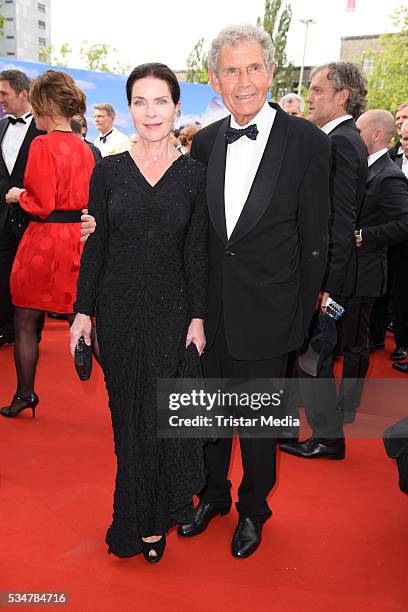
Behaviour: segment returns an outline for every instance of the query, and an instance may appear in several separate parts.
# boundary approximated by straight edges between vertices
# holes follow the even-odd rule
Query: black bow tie
[[[16,125],[17,123],[26,124],[26,120],[22,117],[16,118],[9,116],[8,117],[9,124]],[[31,113],[27,115],[26,118],[27,120],[31,115]]]
[[[110,131],[104,135],[99,137],[100,141],[104,143],[105,145],[107,137],[111,134],[113,130],[112,130]]]
[[[236,129],[229,126],[226,132],[226,138],[228,145],[234,142],[240,138],[245,135],[252,140],[256,140],[257,136],[259,132],[257,128],[256,124],[252,124],[242,129]]]

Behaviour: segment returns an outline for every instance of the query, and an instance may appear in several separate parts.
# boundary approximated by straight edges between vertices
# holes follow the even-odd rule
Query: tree
[[[50,45],[46,46],[42,46],[38,48],[39,56],[40,61],[44,63],[51,64],[64,67],[68,66],[68,56],[72,54],[72,50],[67,43],[63,43],[57,51],[55,50],[54,46]]]
[[[4,34],[4,16],[0,15],[0,36],[3,36]]]
[[[293,68],[292,64],[287,65],[287,57],[286,53],[287,37],[292,17],[292,12],[290,4],[286,4],[283,8],[283,0],[265,0],[264,16],[262,20],[259,16],[257,20],[257,25],[262,25],[264,29],[271,37],[273,41],[275,49],[275,58],[276,64],[273,83],[271,88],[272,94],[275,99],[291,85]]]
[[[85,68],[92,71],[108,72],[121,74],[125,74],[129,72],[130,68],[128,65],[124,64],[117,60],[112,64],[108,63],[112,53],[117,54],[118,50],[105,43],[90,44],[86,41],[83,41],[83,45],[80,50],[81,59],[85,62]]]
[[[194,46],[187,59],[187,73],[186,78],[187,82],[207,84],[208,82],[208,62],[207,53],[203,50],[204,38],[200,38]]]
[[[408,8],[402,7],[392,15],[397,32],[390,34],[385,34],[380,37],[381,48],[380,52],[368,51],[363,58],[363,65],[372,64],[372,70],[368,77],[368,107],[372,109],[379,108],[388,110],[394,113],[397,106],[402,103],[408,101],[408,82],[407,78],[408,70]]]

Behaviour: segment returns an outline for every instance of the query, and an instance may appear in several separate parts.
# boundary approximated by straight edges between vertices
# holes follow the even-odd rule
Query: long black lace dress
[[[207,210],[205,198],[205,169],[199,162],[179,157],[154,187],[147,182],[128,152],[103,158],[96,166],[91,179],[89,211],[96,218],[97,224],[94,234],[88,239],[82,256],[75,311],[90,315],[96,306],[96,324],[112,419],[117,467],[113,520],[106,537],[110,550],[118,556],[125,557],[140,553],[142,546],[141,537],[164,533],[178,522],[191,521],[193,495],[201,490],[205,482],[202,443],[197,440],[159,439],[156,430],[156,381],[158,377],[176,377],[190,319],[205,317],[207,282]]]

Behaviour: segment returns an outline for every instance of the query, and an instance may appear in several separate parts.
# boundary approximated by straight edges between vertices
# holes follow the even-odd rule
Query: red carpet
[[[263,546],[254,556],[246,560],[233,559],[228,549],[236,520],[235,512],[212,523],[206,533],[184,542],[172,531],[164,558],[158,566],[148,566],[141,556],[126,560],[108,556],[103,537],[111,516],[112,494],[115,469],[111,429],[102,376],[96,367],[90,383],[80,383],[76,377],[68,350],[68,329],[64,322],[48,322],[42,341],[37,390],[41,399],[35,421],[28,410],[14,420],[2,418],[0,422],[1,502],[0,592],[68,592],[70,597],[69,609],[81,611],[225,611],[257,611],[406,612],[408,608],[407,560],[408,540],[408,496],[398,491],[396,465],[386,457],[380,440],[349,440],[346,461],[307,461],[280,454],[279,481],[270,500],[274,515],[265,526]],[[14,373],[11,346],[0,349],[1,378],[0,387],[1,405],[6,404],[14,392]],[[370,372],[371,376],[404,377],[391,369],[388,354],[376,352]],[[237,484],[241,471],[239,457],[235,451],[231,479]]]

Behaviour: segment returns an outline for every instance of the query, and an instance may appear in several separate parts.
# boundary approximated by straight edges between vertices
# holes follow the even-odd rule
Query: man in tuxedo
[[[22,72],[18,70],[6,70],[0,73],[0,102],[5,113],[9,116],[0,120],[0,295],[0,346],[14,341],[13,307],[11,300],[9,283],[11,271],[14,259],[21,236],[25,228],[25,216],[18,204],[10,206],[5,203],[4,197],[11,187],[23,187],[23,179],[28,156],[29,147],[32,141],[36,136],[45,133],[37,131],[28,98],[30,85],[30,79]]]
[[[330,241],[328,263],[322,288],[321,315],[327,317],[326,305],[329,298],[346,309],[348,318],[358,321],[366,315],[366,306],[359,296],[355,296],[357,264],[354,236],[355,224],[363,201],[368,171],[366,150],[354,121],[365,110],[366,83],[360,67],[352,62],[340,61],[316,67],[311,74],[312,79],[308,99],[310,120],[329,136],[332,146],[331,191],[331,216],[329,224]],[[303,401],[308,421],[312,429],[312,436],[302,442],[288,441],[281,443],[281,450],[305,458],[327,457],[333,459],[342,459],[346,455],[343,430],[343,415],[337,408],[337,395],[333,369],[333,355],[336,344],[336,328],[333,319],[319,320],[316,324],[330,330],[330,342],[317,372],[317,385],[310,382],[310,372],[304,374],[299,380]],[[344,350],[358,347],[344,346]],[[309,336],[314,337],[313,328]],[[349,342],[354,342],[350,335]]]
[[[213,42],[209,55],[210,77],[213,88],[220,93],[231,115],[200,130],[193,140],[191,156],[207,165],[207,197],[210,221],[209,234],[209,286],[206,331],[207,342],[203,360],[204,376],[214,378],[284,378],[286,370],[288,354],[301,346],[313,315],[326,264],[329,207],[330,143],[326,135],[309,122],[287,114],[276,104],[268,104],[267,97],[274,73],[274,52],[270,36],[261,28],[247,25],[226,27]],[[243,476],[238,492],[239,521],[232,540],[232,554],[240,559],[250,556],[261,544],[262,524],[272,515],[266,500],[276,481],[276,440],[272,438],[242,438],[240,442],[243,470]],[[231,436],[207,445],[205,453],[207,481],[191,524],[181,525],[177,531],[181,537],[194,536],[204,531],[213,518],[229,513],[232,501],[228,476],[232,444]],[[89,233],[94,223],[85,216],[82,233]]]
[[[125,151],[129,151],[131,147],[131,143],[128,137],[114,126],[115,116],[115,109],[109,104],[104,103],[100,104],[94,105],[94,119],[96,128],[99,130],[100,134],[95,139],[94,144],[99,150],[102,156],[113,155]]]
[[[387,147],[393,135],[394,129],[393,116],[386,110],[371,110],[359,117],[356,124],[368,153],[368,176],[364,200],[356,221],[357,275],[355,299],[360,298],[360,313],[354,318],[348,311],[340,322],[340,338],[344,335],[348,349],[343,352],[343,377],[339,393],[338,407],[345,411],[345,422],[352,422],[360,402],[364,381],[369,365],[369,348],[368,343],[371,312],[375,299],[385,293],[387,286],[387,262],[386,257],[387,247],[408,240],[408,180],[390,159]]]
[[[405,241],[393,247],[391,255],[391,261],[393,268],[393,281],[392,296],[395,314],[394,329],[394,337],[396,345],[396,349],[393,354],[398,353],[393,368],[401,372],[408,374],[408,362],[400,362],[399,360],[407,356],[408,352],[408,268],[407,264],[408,260],[408,240]],[[408,119],[406,119],[401,127],[401,143],[402,155],[395,157],[394,161],[408,179]],[[408,105],[406,109],[408,115]]]
[[[329,188],[330,143],[325,135],[308,122],[287,114],[276,104],[268,104],[266,97],[272,81],[274,68],[273,49],[270,38],[261,28],[250,26],[229,26],[213,41],[209,56],[209,74],[212,87],[220,94],[231,115],[200,130],[193,140],[191,156],[207,165],[207,197],[210,219],[209,242],[209,292],[206,331],[207,343],[203,359],[204,376],[214,378],[260,378],[285,376],[288,354],[301,346],[313,314],[326,262]],[[276,480],[276,440],[272,438],[241,438],[240,443],[243,468],[243,477],[238,490],[239,521],[232,540],[232,554],[240,559],[251,555],[261,543],[262,524],[272,514],[266,500]],[[179,526],[178,534],[185,537],[202,533],[215,516],[228,513],[231,505],[230,483],[228,479],[232,440],[231,436],[207,445],[205,453],[207,481],[191,524]]]
[[[408,276],[406,263],[408,259],[408,240],[394,246],[389,249],[387,254],[389,271],[388,290],[386,294],[375,302],[371,321],[371,350],[384,349],[386,332],[390,321],[389,310],[390,301],[393,306],[393,327],[395,348],[390,355],[391,359],[396,362],[406,358],[408,354]],[[402,131],[404,122],[408,121],[408,103],[403,103],[397,107],[395,118],[395,126],[399,139],[395,146],[388,150],[389,156],[408,177],[408,142],[404,152]],[[407,368],[403,363],[392,364],[395,369],[403,371]]]
[[[403,153],[401,142],[401,132],[403,123],[408,119],[408,103],[402,103],[397,107],[395,115],[395,123],[396,131],[399,137],[398,142],[388,151],[390,156],[393,161],[401,160]]]

